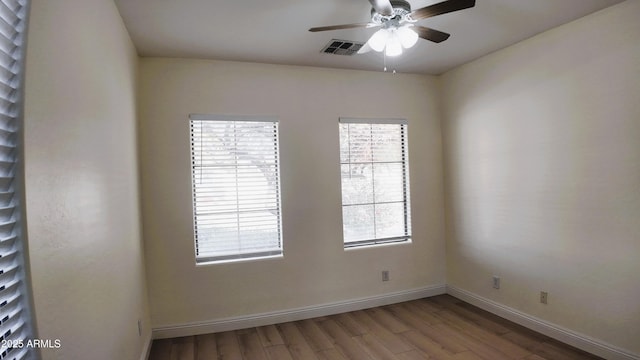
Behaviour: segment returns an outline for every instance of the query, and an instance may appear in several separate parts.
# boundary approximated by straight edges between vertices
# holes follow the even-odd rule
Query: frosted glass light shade
[[[374,33],[368,41],[369,46],[374,50],[378,52],[380,52],[384,50],[390,35],[388,30],[386,29],[381,29]]]
[[[402,54],[402,46],[401,39],[397,32],[398,31],[391,31],[387,40],[385,51],[386,56],[397,56]]]
[[[411,27],[406,25],[397,28],[395,27],[384,28],[377,31],[373,34],[367,42],[370,48],[378,52],[385,51],[386,56],[397,56],[402,54],[403,48],[407,49],[413,46],[417,43],[419,37],[417,33],[409,28]]]
[[[407,26],[404,26],[399,28],[395,31],[397,34],[403,47],[406,49],[410,48],[416,44],[419,38],[418,34]]]

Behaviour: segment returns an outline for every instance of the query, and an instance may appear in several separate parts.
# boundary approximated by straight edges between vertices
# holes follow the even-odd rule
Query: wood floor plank
[[[552,345],[556,349],[560,350],[562,352],[570,354],[575,357],[582,359],[600,359],[599,357],[584,351],[563,343],[557,340],[551,338],[546,341],[542,343],[547,343]]]
[[[466,351],[454,355],[454,358],[457,360],[484,360],[473,352],[471,351]]]
[[[150,353],[149,359],[158,360],[170,360],[171,354],[172,343],[172,339],[158,339],[153,341]]]
[[[195,358],[194,337],[189,335],[188,337],[174,338],[171,350],[171,360],[191,360]]]
[[[235,332],[231,331],[216,333],[216,338],[218,353],[220,358],[227,360],[242,360],[241,350]]]
[[[475,312],[507,329],[511,332],[519,334],[529,338],[533,338],[539,342],[542,342],[550,340],[550,338],[542,334],[536,332],[521,325],[515,323],[472,305],[464,302],[459,302],[456,306]]]
[[[528,356],[524,359],[527,360],[548,360],[535,354],[533,354]]]
[[[397,360],[393,353],[386,348],[374,335],[370,334],[367,334],[360,336],[352,338],[361,345],[360,346],[374,359],[379,360]]]
[[[541,345],[542,341],[538,341],[537,339],[526,336],[516,332],[511,331],[502,335],[502,337],[515,344],[534,353],[536,348],[537,348]]]
[[[199,335],[195,337],[195,360],[205,360],[218,359],[217,345],[216,340],[216,334],[207,334],[205,335]]]
[[[359,336],[363,335],[367,333],[367,329],[363,327],[353,318],[351,313],[340,314],[334,315],[329,318],[334,320],[340,324],[351,336]]]
[[[508,360],[511,358],[492,346],[478,339],[448,325],[443,323],[433,326],[444,335],[449,337],[454,341],[456,341],[470,350],[480,357],[487,360]]]
[[[316,352],[323,350],[330,349],[334,347],[332,342],[325,334],[320,328],[315,321],[308,319],[306,320],[298,321],[296,324],[307,341],[312,350]]]
[[[447,350],[454,354],[470,350],[463,344],[450,337],[445,335],[434,327],[436,326],[427,326],[422,328],[420,331],[432,340]]]
[[[318,323],[320,327],[333,341],[336,348],[338,348],[347,359],[356,360],[371,360],[371,358],[361,347],[338,322],[331,318]]]
[[[394,354],[405,352],[413,349],[413,347],[409,344],[399,335],[393,333],[377,322],[364,311],[356,311],[351,313],[354,319],[363,327],[376,336],[385,347]]]
[[[499,347],[500,351],[512,358],[519,359],[527,356],[531,354],[531,352],[497,335],[470,322],[447,310],[444,310],[436,314],[448,323],[458,328],[463,332],[468,334],[494,347]]]
[[[406,352],[398,354],[395,355],[398,360],[422,360],[429,359],[429,356],[426,354],[417,349],[416,349]]]
[[[547,345],[541,344],[541,346],[535,351],[535,355],[537,355],[547,360],[575,360],[575,358],[566,355],[557,351],[551,347]]]
[[[505,329],[509,332],[525,333],[528,336],[539,338],[541,342],[542,341],[549,338],[546,336],[531,330],[523,326],[507,320],[485,310],[464,302],[456,303],[457,308],[461,308],[471,312],[475,313],[484,318],[489,320],[494,323],[498,324],[500,327]]]
[[[338,349],[334,348],[331,349],[322,350],[317,352],[316,353],[316,354],[319,360],[350,360],[344,356]]]
[[[267,360],[267,357],[256,328],[248,329],[237,331],[236,337],[237,336],[243,358],[247,360]]]
[[[484,317],[479,313],[475,311],[472,311],[460,305],[460,303],[448,305],[447,309],[468,320],[478,325],[499,335],[501,335],[510,332],[510,329],[503,326],[499,323],[494,322],[492,319]]]
[[[380,308],[374,308],[365,310],[366,313],[377,322],[387,329],[393,333],[400,333],[411,330],[410,328],[393,316],[387,307]]]
[[[444,307],[434,300],[438,297],[429,297],[431,298],[427,298],[419,299],[414,302],[409,302],[416,305],[422,308],[426,311],[430,313],[434,313],[443,310]]]
[[[552,342],[543,342],[533,351],[535,354],[540,356],[548,360],[571,360],[594,359],[591,355],[586,353],[582,354],[576,351],[573,351],[569,348],[557,345]]]
[[[439,344],[444,348],[448,350],[453,354],[470,350],[459,342],[443,334],[432,326],[413,314],[405,307],[400,306],[389,309],[391,313],[405,323],[407,326],[419,331],[429,337],[435,342]]]
[[[419,305],[421,302],[407,302],[409,303],[404,303],[399,306],[404,308],[422,321],[423,321],[430,325],[434,325],[442,322],[442,320],[435,316],[433,312],[429,312]]]
[[[305,360],[312,359],[317,359],[315,354],[298,328],[293,322],[284,323],[276,325],[291,355],[295,359]]]
[[[282,344],[277,344],[279,345],[274,345],[265,347],[265,349],[268,359],[273,360],[294,360],[290,353],[286,345]],[[216,358],[212,358],[211,360],[216,360]]]
[[[409,310],[406,306],[398,305],[395,305],[388,307],[388,311],[395,317],[399,320],[403,322],[406,326],[414,330],[418,330],[422,332],[422,328],[423,329],[430,326],[430,323],[421,318],[414,313]]]
[[[444,349],[439,345],[423,335],[417,331],[413,330],[403,333],[402,336],[404,337],[414,346],[421,351],[427,354],[431,358],[438,360],[454,360],[453,356],[454,355]]]
[[[278,330],[275,325],[269,325],[267,326],[262,326],[257,328],[257,331],[263,346],[266,347],[277,345],[283,345],[284,342]]]

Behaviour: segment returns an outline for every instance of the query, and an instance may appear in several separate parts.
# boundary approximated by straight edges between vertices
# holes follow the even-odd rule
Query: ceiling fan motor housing
[[[390,2],[392,6],[394,9],[398,8],[403,9],[408,12],[412,11],[411,10],[411,6],[409,2],[404,0],[391,0]]]
[[[371,14],[372,22],[376,24],[383,24],[389,20],[394,19],[398,21],[402,19],[406,20],[408,16],[411,12],[411,6],[409,2],[404,0],[390,0],[390,3],[393,9],[393,16],[386,16],[379,14],[373,7],[371,10]]]

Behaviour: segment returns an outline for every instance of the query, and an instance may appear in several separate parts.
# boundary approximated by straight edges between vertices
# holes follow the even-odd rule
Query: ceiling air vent
[[[345,55],[350,56],[356,54],[364,44],[358,42],[343,40],[333,39],[320,51],[323,53],[339,55]]]

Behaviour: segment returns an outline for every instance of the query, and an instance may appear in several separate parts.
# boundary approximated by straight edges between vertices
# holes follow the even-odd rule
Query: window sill
[[[273,255],[254,257],[239,258],[219,260],[200,261],[200,262],[196,261],[196,267],[202,267],[216,265],[222,265],[236,263],[253,262],[269,260],[280,259],[284,258],[284,254],[280,254],[276,255]]]
[[[365,249],[366,249],[395,246],[410,245],[411,245],[413,240],[409,239],[405,241],[392,242],[375,244],[370,244],[348,247],[344,247],[344,251],[351,251]]]

